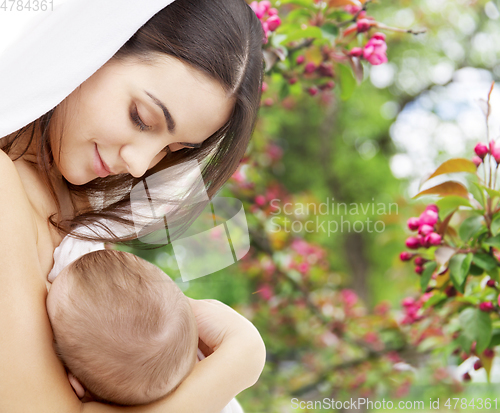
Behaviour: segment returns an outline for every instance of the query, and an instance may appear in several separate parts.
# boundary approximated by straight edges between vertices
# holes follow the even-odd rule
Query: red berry
[[[411,260],[411,258],[415,255],[405,251],[401,253],[400,256],[401,261],[407,261]]]
[[[418,238],[414,237],[408,237],[406,241],[406,246],[411,249],[418,249],[420,246],[420,242]]]
[[[458,291],[454,288],[455,287],[451,285],[446,288],[445,292],[448,297],[452,297],[456,296],[457,292]]]
[[[476,370],[476,371],[482,368],[483,367],[482,363],[480,359],[478,359],[474,364],[474,370]]]
[[[490,278],[487,282],[487,286],[494,288],[496,287],[496,283],[495,280],[491,279]]]
[[[434,232],[432,232],[425,237],[425,241],[426,245],[428,243],[431,245],[438,245],[441,243],[442,239],[441,235],[438,234]]]
[[[308,62],[305,66],[304,71],[306,73],[313,73],[316,69],[316,65],[312,62]]]
[[[418,266],[418,264],[415,268],[415,272],[420,275],[421,274],[423,273],[424,269],[422,266]]]
[[[419,218],[413,217],[411,218],[409,218],[407,222],[408,228],[413,231],[416,230],[418,230],[420,226],[420,222]]]
[[[483,302],[479,304],[479,309],[482,311],[486,312],[490,312],[494,310],[494,307],[492,302]]]
[[[474,150],[477,156],[483,159],[489,151],[488,147],[482,143],[478,143],[475,147]]]
[[[427,260],[421,257],[416,257],[414,263],[416,264],[414,265],[418,265],[422,266],[426,261],[427,263]]]
[[[465,373],[463,376],[463,381],[470,381],[471,379],[471,377],[469,373]]]
[[[307,91],[311,96],[315,96],[318,92],[318,89],[317,88],[313,86],[313,87],[308,88]]]
[[[495,351],[493,349],[489,348],[488,347],[485,351],[484,349],[483,355],[488,358],[493,358],[495,355]]]
[[[298,64],[302,64],[303,63],[305,59],[303,55],[299,55],[296,59],[296,63]]]
[[[291,85],[295,84],[298,80],[297,78],[293,77],[294,78],[290,78],[288,81],[289,84]]]
[[[362,33],[368,31],[371,27],[373,25],[373,21],[365,18],[361,18],[363,19],[358,19],[357,23],[356,21],[356,26],[358,33]]]

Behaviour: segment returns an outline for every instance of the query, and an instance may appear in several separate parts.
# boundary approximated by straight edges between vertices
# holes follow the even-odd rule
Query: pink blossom
[[[420,235],[424,235],[425,236],[429,234],[434,230],[433,226],[428,225],[424,224],[425,225],[420,226],[418,232]]]
[[[299,264],[297,268],[300,273],[304,274],[308,272],[310,267],[308,263],[304,262],[303,262]]]
[[[419,218],[413,217],[411,218],[409,218],[407,222],[408,228],[413,231],[419,229],[420,225],[420,221]]]
[[[485,312],[489,312],[494,310],[494,307],[492,302],[483,302],[479,304],[479,308],[480,310]]]
[[[298,64],[302,64],[304,62],[305,58],[303,55],[299,55],[296,59],[296,63]]]
[[[263,82],[262,83],[262,92],[265,93],[263,92],[267,91],[268,87],[268,85],[265,81]]]
[[[497,142],[491,141],[490,144],[490,152],[493,157],[497,163],[500,163],[500,146],[495,143]]]
[[[265,204],[266,200],[264,196],[262,195],[257,195],[255,198],[255,203],[260,206],[263,206]]]
[[[488,147],[484,144],[483,143],[479,143],[475,146],[474,150],[477,156],[483,159],[489,151]]]
[[[362,33],[368,31],[374,23],[373,21],[365,18],[366,19],[358,19],[356,23],[358,33]]]
[[[420,275],[423,273],[424,269],[422,266],[417,265],[416,267],[415,265],[415,273],[416,273]]]
[[[262,7],[260,3],[256,1],[252,1],[254,2],[251,2],[249,6],[250,6],[260,20],[264,15],[266,10]]]
[[[353,306],[357,303],[358,299],[357,295],[353,290],[349,289],[343,289],[341,292],[342,298],[345,304],[349,306]]]
[[[266,21],[267,24],[270,31],[275,31],[281,24],[281,20],[279,16],[277,15],[272,15],[274,16],[270,16]]]
[[[361,6],[351,5],[346,5],[345,7],[344,5],[344,10],[349,13],[353,15],[354,15],[360,11],[361,10]]]
[[[372,39],[384,40],[385,42],[386,37],[385,33],[377,32],[375,33],[371,36],[371,40]]]
[[[419,220],[420,225],[429,225],[433,227],[437,222],[438,220],[438,213],[432,210],[426,210],[420,215]]]
[[[372,37],[364,47],[363,52],[363,56],[367,61],[373,65],[379,65],[387,62],[387,58],[386,53],[387,49],[387,45],[384,40],[377,38]]]
[[[437,205],[433,204],[429,204],[431,205],[426,206],[425,211],[426,211],[430,210],[435,212],[438,213],[439,209]]]
[[[260,6],[264,11],[265,12],[269,12],[267,11],[271,8],[271,4],[270,1],[264,0],[259,2]]]
[[[412,254],[406,251],[402,252],[401,251],[400,257],[401,261],[407,261],[411,260],[412,257],[413,259],[414,254]]]
[[[312,73],[316,70],[316,66],[315,63],[311,62],[309,62],[305,65],[304,72],[307,73]]]
[[[421,243],[420,242],[418,238],[414,237],[408,237],[406,241],[406,246],[411,249],[417,249],[419,248]]]
[[[278,10],[275,8],[270,8],[268,11],[268,15],[271,16],[277,15],[278,14]]]
[[[477,166],[475,167],[479,167],[482,163],[482,159],[478,156],[475,156],[472,158],[472,162]]]
[[[363,54],[363,49],[359,47],[355,47],[350,50],[349,55],[355,57],[361,57]]]
[[[273,292],[274,294],[272,287],[268,284],[266,284],[262,286],[261,287],[257,292],[264,300],[269,301],[273,296]]]
[[[435,246],[440,244],[442,240],[442,236],[434,232],[432,232],[425,237],[425,241],[426,245],[428,243]]]
[[[416,257],[414,262],[416,266],[417,265],[424,265],[427,260],[419,256],[420,257]]]

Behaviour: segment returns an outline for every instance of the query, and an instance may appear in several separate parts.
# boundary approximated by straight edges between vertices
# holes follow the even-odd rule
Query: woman
[[[10,159],[0,152],[0,193],[5,194],[0,203],[2,243],[0,250],[3,290],[0,310],[5,316],[2,321],[0,400],[0,411],[69,411],[108,412],[124,410],[95,403],[81,404],[73,393],[51,346],[51,334],[44,306],[46,277],[52,265],[52,252],[64,236],[79,225],[91,226],[106,221],[131,225],[129,189],[139,180],[171,166],[194,159],[204,165],[202,172],[208,194],[211,198],[235,170],[248,144],[259,105],[263,67],[261,45],[263,34],[259,20],[243,0],[209,0],[197,1],[177,0],[153,16],[101,67],[54,108],[18,130],[8,131],[0,146]],[[254,383],[261,371],[264,351],[260,337],[252,325],[227,307],[211,302],[193,301],[202,340],[216,351],[198,365],[186,381],[168,398],[152,405],[128,410],[142,412],[219,412],[236,394]],[[176,218],[185,225],[195,216],[197,209],[184,202],[179,203]],[[124,241],[134,237],[114,234],[110,226],[108,235],[84,238],[105,241]]]

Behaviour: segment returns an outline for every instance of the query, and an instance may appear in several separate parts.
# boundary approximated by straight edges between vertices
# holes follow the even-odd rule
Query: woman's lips
[[[107,177],[110,173],[109,169],[107,167],[101,158],[99,153],[98,151],[97,144],[95,144],[94,158],[93,161],[94,172],[100,177],[103,178]]]

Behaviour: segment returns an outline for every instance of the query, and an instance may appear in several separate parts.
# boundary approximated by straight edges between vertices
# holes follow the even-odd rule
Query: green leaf
[[[468,191],[466,187],[458,182],[452,181],[448,181],[443,183],[422,191],[413,197],[414,199],[423,195],[439,195],[443,197],[453,195],[462,197],[468,199]]]
[[[500,249],[500,235],[497,235],[497,236],[489,238],[483,241],[483,244],[489,246],[496,247],[494,248]]]
[[[458,232],[460,237],[463,241],[468,242],[472,236],[478,232],[483,224],[483,216],[474,216],[468,218],[464,220],[460,227]]]
[[[332,39],[335,39],[338,34],[339,30],[337,26],[333,24],[329,23],[326,23],[321,26],[321,30],[323,31],[324,38],[325,37]]]
[[[436,203],[441,213],[441,210],[452,210],[460,206],[463,206],[472,207],[468,199],[464,199],[463,197],[455,196],[451,195],[453,196],[448,196],[441,199],[436,202]]]
[[[433,273],[437,266],[437,264],[435,261],[431,261],[424,264],[424,270],[422,274],[420,279],[422,292],[426,292],[425,291],[431,278]]]
[[[337,68],[340,77],[341,99],[346,100],[350,98],[355,89],[356,85],[356,81],[352,72],[350,68],[344,65],[339,64]]]
[[[491,271],[497,268],[498,264],[497,260],[488,254],[484,253],[476,253],[473,257],[473,263],[486,271]]]
[[[446,161],[439,166],[434,173],[429,176],[428,180],[436,176],[443,174],[461,172],[476,173],[477,169],[476,165],[471,161],[467,159],[461,158],[457,158],[453,159],[450,159]]]
[[[464,335],[471,340],[476,342],[476,353],[482,353],[487,348],[489,343],[491,340],[492,327],[491,320],[489,313],[484,312],[476,308],[467,308],[460,313],[459,320]]]
[[[471,348],[474,340],[471,339],[462,332],[458,337],[457,340],[458,343],[464,352],[469,353],[470,353]]]
[[[472,184],[473,185],[469,185],[470,191],[470,192],[473,196],[481,205],[484,209],[484,207],[486,200],[486,199],[482,185],[480,185],[475,182],[471,182]]]
[[[498,329],[494,329],[492,333],[491,340],[488,346],[488,347],[493,348],[496,346],[500,345],[500,330]]]
[[[486,271],[489,276],[494,280],[498,282],[500,282],[499,274],[499,270],[498,266],[490,270],[488,270]]]
[[[466,254],[457,254],[450,259],[449,263],[449,267],[450,277],[454,286],[459,292],[463,293],[465,284],[466,278],[468,274],[473,255],[472,253]]]
[[[490,229],[492,233],[493,236],[497,235],[500,231],[500,215],[496,215],[493,219],[493,220],[491,224]]]
[[[491,189],[486,187],[484,187],[484,189],[492,199],[496,197],[500,197],[500,192],[496,190]]]
[[[423,308],[428,308],[432,306],[434,306],[442,302],[448,298],[446,294],[442,292],[438,292],[433,295],[423,304]]]
[[[471,264],[469,271],[469,274],[474,276],[478,276],[483,274],[484,272],[484,270],[480,267],[474,264]]]
[[[295,30],[288,34],[286,41],[287,42],[289,42],[307,38],[323,38],[323,33],[319,27],[313,26],[311,26],[304,29]]]

